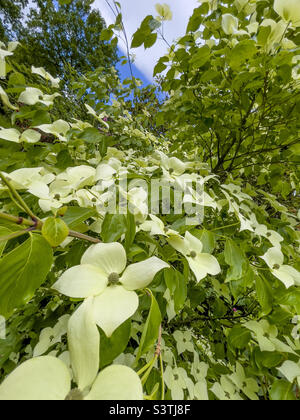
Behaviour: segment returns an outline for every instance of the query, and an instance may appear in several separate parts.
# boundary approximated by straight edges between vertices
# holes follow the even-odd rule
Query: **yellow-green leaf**
[[[42,229],[42,234],[46,240],[50,243],[50,245],[54,247],[58,246],[65,240],[69,233],[69,229],[65,222],[61,219],[59,218],[49,217],[44,223]]]

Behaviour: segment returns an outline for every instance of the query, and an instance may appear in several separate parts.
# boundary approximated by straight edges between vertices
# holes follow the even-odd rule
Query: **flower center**
[[[195,258],[197,255],[195,251],[191,251],[190,253],[190,257],[193,258]]]
[[[273,267],[274,270],[278,270],[280,267],[281,266],[277,264],[276,263]]]
[[[111,273],[108,278],[109,285],[110,284],[117,284],[119,281],[119,274],[114,272],[115,273]]]
[[[60,200],[60,194],[55,194],[54,199],[59,200]]]

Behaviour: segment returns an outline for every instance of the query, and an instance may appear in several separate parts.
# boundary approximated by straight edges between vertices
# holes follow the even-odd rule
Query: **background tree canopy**
[[[24,50],[20,49],[21,60],[37,67],[45,67],[52,75],[63,77],[66,65],[70,66],[80,74],[94,70],[101,66],[106,68],[116,63],[116,48],[101,39],[101,32],[105,27],[105,23],[98,10],[91,9],[92,0],[79,0],[73,1],[68,4],[60,4],[51,0],[35,0],[34,5],[30,10],[25,26],[16,32],[16,37],[24,46]]]
[[[0,45],[1,97],[0,137],[0,399],[299,400],[300,396],[300,238],[299,182],[300,150],[300,11],[297,0],[203,0],[193,12],[184,35],[173,43],[155,66],[157,85],[144,87],[133,77],[121,82],[115,67],[115,40],[124,30],[120,3],[113,1],[117,22],[106,28],[98,12],[90,12],[90,2],[60,0],[59,4],[37,0],[38,9],[32,10],[20,45],[9,38],[9,29],[3,27],[8,40]],[[164,39],[163,23],[173,17],[169,7],[165,4],[156,7],[158,16],[147,15],[131,40],[131,49],[142,45],[150,49],[159,37]],[[168,195],[154,193],[157,184],[167,187]],[[38,53],[29,55],[34,44]],[[10,13],[18,20],[21,14]]]
[[[15,31],[19,31],[22,26],[23,10],[28,4],[28,0],[18,0],[14,1],[6,0],[1,0],[0,5],[0,14],[1,18],[0,25],[0,33],[1,39],[6,41],[11,40]]]

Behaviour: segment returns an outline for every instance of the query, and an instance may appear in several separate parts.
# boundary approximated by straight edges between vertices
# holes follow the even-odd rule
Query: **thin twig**
[[[0,172],[0,177],[1,179],[8,188],[11,193],[15,198],[23,209],[34,221],[38,219],[27,205],[25,202],[14,187],[12,185],[6,177]]]
[[[19,225],[22,224],[32,227],[38,231],[38,232],[41,231],[43,224],[40,220],[35,219],[31,221],[27,219],[0,212],[0,219],[2,219]],[[68,236],[78,238],[78,239],[82,239],[93,243],[101,243],[101,240],[98,239],[81,233],[76,231],[70,230]],[[27,229],[29,230],[27,231],[31,230],[33,229]]]

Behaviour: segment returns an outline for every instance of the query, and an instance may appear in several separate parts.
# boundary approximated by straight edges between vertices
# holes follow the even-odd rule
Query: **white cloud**
[[[173,40],[185,34],[186,26],[194,8],[199,6],[199,2],[196,0],[133,0],[118,0],[122,7],[122,12],[124,24],[130,44],[132,35],[138,28],[145,17],[150,14],[156,16],[155,3],[166,3],[170,6],[173,13],[173,19],[164,23],[164,35],[170,44]],[[146,50],[142,47],[131,50],[136,56],[135,65],[151,82],[154,67],[159,58],[164,55],[168,47],[164,41],[158,40],[154,46]],[[98,8],[103,17],[106,21],[108,25],[114,22],[114,17],[105,0],[95,0],[93,7]],[[119,46],[124,52],[124,44],[119,41]]]

